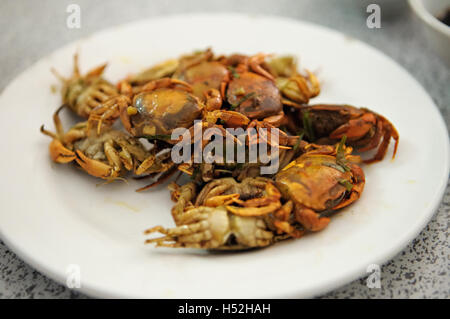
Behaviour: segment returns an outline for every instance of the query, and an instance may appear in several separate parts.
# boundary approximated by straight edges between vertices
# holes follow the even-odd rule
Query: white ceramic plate
[[[318,26],[285,19],[256,16],[210,15],[183,15],[144,21],[103,31],[65,47],[40,61],[22,74],[5,89],[0,100],[0,121],[3,155],[0,160],[2,171],[0,230],[2,238],[20,257],[40,271],[61,283],[65,284],[69,265],[79,265],[81,272],[81,290],[89,295],[104,297],[125,297],[238,298],[307,297],[323,293],[364,275],[368,266],[373,263],[384,263],[408,244],[427,223],[440,202],[448,177],[448,136],[443,120],[429,96],[410,75],[390,59],[369,46],[343,35]],[[159,61],[208,46],[212,46],[217,53],[241,52],[250,54],[260,52],[287,53],[298,55],[302,65],[319,71],[323,84],[321,96],[313,102],[345,103],[368,107],[386,116],[396,125],[401,137],[396,160],[390,161],[391,147],[388,157],[381,163],[365,167],[367,183],[362,199],[336,216],[326,230],[294,241],[289,241],[264,249],[238,253],[207,253],[194,250],[160,249],[144,245],[143,229],[155,225],[173,226],[169,212],[171,204],[168,191],[165,186],[146,193],[133,192],[141,184],[131,180],[129,185],[118,182],[96,188],[99,181],[68,165],[51,164],[48,154],[49,139],[38,132],[42,123],[52,128],[51,115],[60,102],[59,95],[51,93],[50,86],[58,82],[50,72],[52,66],[67,76],[72,70],[72,56],[78,48],[81,53],[82,72],[104,61],[110,61],[105,77],[114,81]]]

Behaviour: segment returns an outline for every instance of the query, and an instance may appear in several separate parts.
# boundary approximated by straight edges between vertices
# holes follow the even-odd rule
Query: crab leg
[[[399,139],[399,135],[397,131],[393,125],[388,121],[384,118],[380,116],[382,121],[384,122],[383,124],[384,132],[383,139],[376,153],[373,158],[364,161],[364,163],[371,163],[379,161],[383,159],[387,151],[390,141],[391,137],[395,140],[395,144],[392,158],[396,158],[395,157],[397,151]]]
[[[155,162],[155,157],[156,156],[152,155],[150,156],[142,162],[136,170],[136,174],[139,175],[141,175],[151,167]]]
[[[148,91],[152,91],[159,88],[168,87],[166,88],[172,87],[181,86],[182,89],[188,92],[192,92],[192,88],[191,85],[184,81],[176,79],[170,78],[163,78],[161,79],[155,80],[148,83],[141,87],[136,93],[139,93]]]
[[[93,123],[97,122],[97,134],[100,134],[103,122],[108,121],[114,122],[119,116],[123,121],[122,116],[122,110],[127,108],[131,102],[128,97],[122,95],[113,97],[101,105],[92,110],[88,122],[88,132],[90,132],[93,125]],[[131,128],[131,124],[128,118],[128,121],[125,120],[124,125],[126,129]]]
[[[75,152],[71,151],[65,147],[63,145],[59,140],[55,139],[50,143],[49,148],[49,150],[51,158],[54,162],[61,163],[68,163],[76,159]]]
[[[164,172],[160,175],[156,181],[146,186],[140,188],[135,191],[137,192],[141,192],[145,190],[147,190],[163,183],[173,175],[177,170],[178,169],[174,166],[169,170]]]
[[[108,165],[98,161],[88,158],[84,153],[79,150],[76,151],[77,158],[75,159],[76,161],[88,174],[105,179],[107,179],[113,176],[111,176],[112,172],[112,168]]]
[[[330,222],[330,218],[326,217],[320,217],[320,215],[311,209],[304,207],[300,207],[296,206],[295,213],[296,220],[305,228],[311,231],[319,231],[325,228]]]
[[[86,78],[97,77],[101,76],[108,64],[109,63],[105,63],[103,64],[98,66],[91,70],[86,74]],[[79,76],[79,72],[78,70],[78,74]]]
[[[215,207],[224,205],[228,205],[235,202],[241,196],[238,194],[231,194],[227,195],[220,195],[212,197],[209,198],[204,201],[204,206]]]
[[[277,228],[277,233],[281,234],[285,233],[295,238],[299,238],[303,236],[305,232],[297,229],[288,222],[294,207],[293,201],[289,200],[274,214],[276,220],[273,222],[275,227]]]
[[[122,168],[122,163],[120,159],[119,153],[114,149],[112,141],[108,141],[104,143],[104,152],[107,158],[111,168],[111,176],[115,176],[119,175],[120,171]]]
[[[249,66],[251,70],[271,80],[274,80],[274,78],[272,74],[271,74],[261,66],[267,56],[270,56],[267,54],[260,53],[258,54],[253,56],[249,58]]]
[[[232,206],[228,205],[226,206],[227,210],[236,215],[249,217],[250,216],[260,216],[265,215],[271,213],[275,211],[281,207],[281,203],[278,201],[270,203],[266,206],[258,207],[240,207]]]

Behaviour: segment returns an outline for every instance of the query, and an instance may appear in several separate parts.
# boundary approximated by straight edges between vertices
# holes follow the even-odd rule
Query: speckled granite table
[[[153,17],[158,15],[198,11],[229,11],[278,15],[304,20],[330,27],[366,42],[389,55],[405,68],[424,86],[440,109],[449,128],[450,120],[450,71],[430,50],[406,3],[396,4],[396,13],[388,15],[388,8],[382,8],[382,29],[370,29],[366,28],[366,14],[360,0],[350,1],[315,0],[307,1],[294,0],[222,1],[183,1],[153,1],[135,0],[126,4],[122,0],[106,1],[77,0],[63,1],[1,0],[0,5],[0,29],[2,33],[0,40],[0,91],[4,88],[11,80],[37,60],[65,44],[103,28],[128,22],[133,20]],[[366,288],[365,279],[358,280],[327,294],[321,298],[450,298],[449,232],[448,228],[450,205],[450,187],[448,187],[442,203],[431,222],[408,247],[382,268],[381,279],[381,289]],[[86,298],[82,294],[68,289],[42,275],[23,262],[0,241],[0,298]],[[67,29],[65,23],[67,15],[66,8],[71,2],[81,5],[81,29]]]

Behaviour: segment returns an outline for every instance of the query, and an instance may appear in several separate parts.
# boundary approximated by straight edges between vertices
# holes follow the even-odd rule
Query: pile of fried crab
[[[251,56],[236,54],[219,56],[207,49],[159,63],[114,84],[102,77],[106,64],[97,67],[84,74],[79,71],[77,53],[74,57],[73,75],[67,78],[52,70],[62,82],[62,104],[53,115],[55,133],[42,127],[40,132],[52,138],[49,148],[51,159],[57,163],[72,163],[87,173],[108,182],[128,176],[138,179],[151,178],[152,183],[137,190],[144,191],[164,182],[168,183],[174,205],[171,212],[176,227],[156,226],[145,231],[146,235],[153,234],[146,242],[165,247],[179,247],[218,250],[241,250],[271,245],[282,240],[301,237],[308,233],[322,230],[330,223],[330,216],[361,198],[365,183],[365,176],[361,165],[381,161],[387,152],[391,137],[395,142],[393,157],[396,153],[399,137],[397,130],[385,117],[368,109],[347,105],[313,104],[309,101],[320,94],[320,84],[315,74],[305,69],[299,70],[297,60],[291,56],[275,56],[261,53]],[[255,129],[256,135],[235,136],[225,147],[243,147],[247,149],[266,142],[276,149],[279,163],[277,173],[262,175],[260,170],[267,162],[245,158],[243,163],[235,159],[217,160],[211,163],[191,161],[176,163],[171,156],[171,150],[180,141],[172,136],[175,129],[183,128],[190,132],[198,128],[213,128],[225,137],[229,128]],[[63,127],[59,115],[64,108],[77,115],[81,121],[66,131]],[[201,135],[199,140],[191,139],[191,148],[196,144],[205,149],[214,137]],[[279,139],[275,142],[269,137],[276,133]],[[186,183],[178,185],[183,178]]]

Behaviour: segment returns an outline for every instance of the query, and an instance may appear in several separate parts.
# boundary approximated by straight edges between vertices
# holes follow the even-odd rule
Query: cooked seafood
[[[329,224],[331,215],[362,197],[366,177],[360,165],[384,160],[391,138],[395,141],[393,158],[397,151],[399,135],[393,124],[383,116],[367,109],[346,105],[321,104],[309,105],[310,101],[321,93],[321,86],[315,74],[307,69],[299,70],[297,59],[291,56],[273,56],[266,54],[216,56],[210,48],[164,61],[137,74],[128,76],[115,85],[104,79],[102,75],[107,64],[101,65],[81,76],[78,65],[78,54],[74,55],[73,75],[67,79],[52,70],[63,83],[62,92],[63,105],[54,113],[55,134],[41,127],[41,132],[53,138],[49,148],[51,159],[58,163],[75,163],[89,174],[110,181],[132,173],[138,177],[157,176],[157,181],[138,190],[144,190],[162,183],[177,171],[190,175],[191,181],[183,185],[170,184],[171,196],[175,204],[171,211],[176,227],[168,228],[158,226],[145,230],[146,235],[160,232],[163,236],[146,240],[158,246],[227,250],[241,250],[267,246],[288,238],[298,238],[309,232],[321,231]],[[58,114],[65,107],[84,119],[65,132]],[[175,160],[171,155],[176,151],[183,153],[183,162]],[[362,153],[372,151],[374,155],[363,154],[365,159],[353,154],[353,150]],[[274,171],[266,171],[268,161],[276,163]],[[140,139],[147,139],[152,145],[146,148]],[[216,138],[225,140],[215,146]],[[199,150],[201,160],[195,157]]]
[[[184,81],[168,78],[164,78],[147,83],[135,93],[126,83],[122,83],[122,90],[125,94],[120,95],[111,99],[93,110],[88,121],[91,127],[97,125],[98,134],[106,122],[111,123],[120,117],[122,123],[127,131],[132,135],[138,137],[145,137],[149,139],[161,139],[171,142],[171,132],[178,128],[189,128],[193,126],[194,120],[203,118],[212,125],[219,119],[236,126],[236,118],[242,122],[248,122],[247,118],[239,113],[223,110],[214,110],[210,112],[206,109],[204,104],[195,96],[191,94],[192,90],[191,86]]]
[[[170,169],[174,165],[157,156],[156,149],[149,151],[146,150],[139,140],[121,131],[110,129],[103,131],[99,136],[95,133],[89,135],[87,122],[82,122],[75,125],[66,132],[64,132],[59,116],[59,112],[66,106],[62,105],[55,113],[53,118],[56,130],[56,133],[45,130],[43,124],[41,127],[41,132],[46,135],[50,136],[53,140],[50,144],[49,149],[52,160],[58,163],[69,163],[74,161],[84,170],[90,175],[101,178],[111,180],[122,176],[127,172],[133,170],[135,174],[142,175],[160,172],[164,172]]]
[[[393,157],[395,157],[398,145],[399,135],[395,127],[384,117],[366,108],[358,108],[348,105],[331,105],[321,104],[319,105],[304,106],[290,115],[296,117],[291,122],[291,129],[296,131],[303,130],[307,139],[312,142],[328,145],[335,143],[345,136],[347,145],[351,146],[360,152],[376,149],[377,151],[373,157],[364,161],[366,163],[371,163],[383,160],[392,137],[395,141],[395,145],[393,153]]]
[[[222,101],[221,91],[223,93],[224,87],[229,80],[229,72],[225,65],[214,59],[212,51],[208,49],[189,55],[185,56],[180,59],[180,65],[173,77],[184,81],[190,84],[194,95],[200,99],[205,103],[208,103],[208,99],[211,94],[220,97],[213,108],[216,109],[220,108]],[[209,104],[214,101],[209,100]]]
[[[358,165],[360,157],[351,155],[352,147],[345,147],[344,140],[335,148],[327,146],[321,147],[312,146],[312,150],[302,155],[279,172],[275,178],[275,182],[286,200],[293,202],[291,206],[297,220],[306,230],[317,231],[326,227],[330,221],[329,215],[339,209],[349,205],[361,196],[365,183],[364,173]]]
[[[196,197],[195,184],[189,184],[180,188],[172,186],[172,198],[178,202],[171,211],[177,227],[169,229],[159,226],[146,230],[146,234],[160,232],[166,236],[147,240],[147,243],[155,243],[159,246],[216,249],[243,249],[270,245],[278,240],[289,238],[299,238],[307,231],[319,231],[326,227],[330,221],[329,214],[349,205],[360,197],[365,183],[364,173],[358,165],[360,157],[351,155],[352,149],[344,145],[344,140],[337,147],[328,146],[306,145],[307,151],[275,176],[275,185],[267,178],[248,178],[239,183],[232,178],[219,179],[206,184]],[[283,195],[284,204],[280,201]]]
[[[227,206],[223,206],[230,200],[230,196],[221,196],[209,197],[208,202],[211,206],[193,206],[192,202],[195,197],[195,185],[191,183],[178,188],[176,186],[172,192],[172,197],[178,201],[172,210],[172,215],[178,227],[168,229],[159,226],[146,230],[144,234],[149,234],[157,232],[164,234],[166,236],[147,240],[146,243],[154,243],[158,246],[171,247],[177,247],[228,250],[248,249],[250,248],[267,246],[277,241],[285,238],[286,236],[276,234],[270,227],[270,221],[264,216],[242,216],[229,212]],[[257,187],[261,185],[254,185],[249,181],[242,189],[249,187],[249,192],[253,186]]]
[[[105,102],[114,96],[118,95],[118,92],[114,85],[109,82],[102,77],[103,72],[107,64],[103,64],[91,70],[86,75],[81,75],[78,64],[78,54],[74,54],[73,74],[70,78],[66,78],[60,75],[56,70],[52,69],[52,72],[60,79],[63,84],[61,91],[62,101],[65,104],[76,114],[84,118],[88,118],[92,109]]]
[[[249,57],[241,55],[232,55],[224,61],[232,71],[232,76],[226,92],[227,100],[231,108],[240,112],[252,119],[262,120],[275,126],[279,126],[286,121],[283,110],[283,105],[296,105],[299,100],[298,96],[302,96],[301,102],[306,103],[310,98],[319,94],[320,90],[319,83],[311,72],[308,79],[299,74],[293,58],[289,60],[287,57],[273,59],[270,64],[265,61],[267,55],[263,54],[259,54]],[[288,72],[280,67],[281,61],[291,60],[289,78],[285,78]]]
[[[275,77],[275,82],[283,97],[283,104],[293,106],[307,104],[311,98],[315,97],[320,94],[320,84],[314,73],[308,70],[305,70],[306,76],[301,75],[298,71],[297,62],[295,58],[291,56],[281,56],[268,61],[268,68]]]

